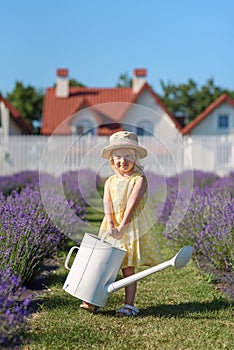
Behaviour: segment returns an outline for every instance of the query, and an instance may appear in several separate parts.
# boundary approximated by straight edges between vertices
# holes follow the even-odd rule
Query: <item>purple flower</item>
[[[216,179],[209,174],[203,178],[210,180],[207,183],[203,182],[202,186],[197,186],[202,182],[195,178],[196,184],[190,204],[183,219],[174,230],[174,223],[169,221],[170,217],[171,211],[167,210],[164,219],[164,224],[170,223],[172,229],[164,232],[165,237],[170,240],[175,242],[180,245],[189,244],[195,247],[197,254],[204,254],[217,268],[225,270],[232,270],[234,266],[234,199],[233,195],[234,181],[234,177],[229,177],[221,179]],[[179,205],[176,210],[176,215],[179,216],[184,206],[184,199],[178,197]],[[172,207],[175,200],[174,194],[171,190],[168,200]]]
[[[10,268],[6,268],[3,272],[0,268],[0,344],[3,345],[8,342],[14,343],[14,340],[20,340],[18,336],[20,332],[27,324],[27,317],[29,313],[29,308],[31,297],[24,298],[23,293],[25,292],[25,288],[21,286],[21,279],[15,274],[14,274]]]

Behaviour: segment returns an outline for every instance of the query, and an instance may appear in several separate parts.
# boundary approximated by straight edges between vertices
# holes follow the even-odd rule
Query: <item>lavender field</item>
[[[86,216],[87,199],[96,196],[96,189],[89,185],[95,183],[98,188],[100,181],[91,170],[83,170],[78,179],[76,172],[70,172],[63,175],[62,180],[64,195],[55,190],[58,186],[58,179],[43,173],[40,178],[38,172],[24,172],[10,176],[0,177],[0,253],[2,258],[0,264],[0,344],[12,341],[18,341],[27,321],[27,316],[30,310],[30,297],[24,298],[23,294],[27,285],[37,272],[45,257],[52,257],[63,248],[68,232],[67,222],[72,226],[74,220],[84,223]],[[150,197],[155,213],[156,223],[163,227],[164,235],[168,242],[176,248],[186,244],[193,245],[196,256],[203,255],[216,267],[224,271],[233,271],[234,261],[234,245],[233,241],[234,229],[234,172],[224,178],[220,178],[214,174],[196,171],[192,174],[185,173],[178,177],[164,179],[151,173],[147,174],[149,181]],[[53,217],[59,218],[59,226],[49,215],[44,205],[45,201],[53,206]],[[43,178],[44,186],[44,203],[41,197],[40,182]],[[62,225],[64,213],[75,213],[69,217]],[[66,200],[66,208],[64,208],[64,196]],[[191,188],[191,177],[193,180]]]
[[[219,178],[212,174],[208,174],[198,171],[194,173],[194,181],[192,194],[189,204],[185,201],[189,198],[186,194],[186,188],[177,195],[175,180],[171,183],[172,179],[168,179],[168,194],[162,210],[162,214],[159,219],[165,226],[164,235],[168,242],[178,247],[188,244],[194,247],[196,255],[203,255],[212,263],[214,267],[224,271],[233,271],[234,263],[234,173],[224,178]],[[178,218],[183,212],[183,216],[177,226],[173,225],[173,220],[169,220],[175,200],[175,198],[178,202],[172,217]],[[183,209],[186,204],[186,210]]]
[[[86,212],[86,204],[80,192],[77,180],[77,174],[71,172],[64,175],[63,180],[64,196],[54,190],[57,186],[58,180],[50,175],[44,174],[40,177],[47,189],[46,197],[44,196],[44,201],[53,205],[53,217],[59,218],[60,226],[58,227],[55,222],[51,220],[43,204],[40,191],[39,176],[38,172],[23,172],[12,176],[0,178],[0,253],[1,257],[0,266],[0,345],[6,342],[18,340],[21,332],[25,326],[26,318],[29,312],[30,298],[23,299],[23,295],[25,288],[30,281],[35,275],[43,260],[48,257],[53,257],[59,249],[62,249],[67,234],[66,229],[68,228],[62,226],[63,213],[68,207],[72,214],[70,220],[66,218],[66,223],[72,224],[72,220],[76,219],[83,222]],[[93,172],[84,170],[79,176],[83,190],[86,186],[86,194],[88,197],[92,195],[90,188],[90,180],[93,176]],[[65,196],[67,208],[64,208],[64,198]]]

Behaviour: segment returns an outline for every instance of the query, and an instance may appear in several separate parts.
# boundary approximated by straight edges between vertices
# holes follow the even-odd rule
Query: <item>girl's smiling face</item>
[[[112,153],[113,164],[117,172],[118,172],[122,175],[131,175],[133,172],[135,164],[136,157],[135,156],[135,151],[131,149],[117,149],[119,150],[114,150]]]

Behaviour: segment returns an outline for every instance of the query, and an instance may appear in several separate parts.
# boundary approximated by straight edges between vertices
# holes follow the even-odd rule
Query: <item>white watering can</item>
[[[107,234],[104,235],[102,239],[94,235],[87,233],[85,233],[82,241],[80,247],[75,246],[70,249],[65,262],[65,267],[70,271],[63,286],[64,290],[73,296],[90,304],[101,307],[105,306],[108,294],[127,286],[143,278],[168,267],[173,266],[178,269],[186,265],[192,256],[193,250],[192,246],[185,246],[171,259],[158,265],[117,281],[115,280],[119,271],[127,251],[111,244],[105,240]],[[74,250],[78,250],[71,268],[68,265],[70,259]]]

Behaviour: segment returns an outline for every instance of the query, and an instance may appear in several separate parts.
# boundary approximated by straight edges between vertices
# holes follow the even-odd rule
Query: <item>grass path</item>
[[[171,267],[148,277],[138,283],[138,287],[136,299],[136,305],[141,311],[140,316],[136,318],[114,318],[115,309],[123,304],[124,289],[120,290],[110,295],[105,306],[100,314],[96,315],[91,314],[79,308],[80,301],[61,290],[68,273],[62,265],[48,280],[48,286],[50,290],[46,295],[40,310],[33,315],[30,321],[32,329],[30,335],[32,344],[23,346],[25,350],[56,350],[61,349],[65,350],[98,349],[116,350],[127,349],[158,349],[162,350],[201,349],[211,350],[228,349],[234,349],[234,334],[233,305],[229,299],[215,290],[213,286],[208,283],[208,276],[204,275],[196,266],[194,262],[190,261],[187,266],[180,270],[176,270]],[[163,261],[170,258],[176,253],[160,238]],[[97,213],[90,211],[88,214],[89,218],[98,224],[101,218]]]

